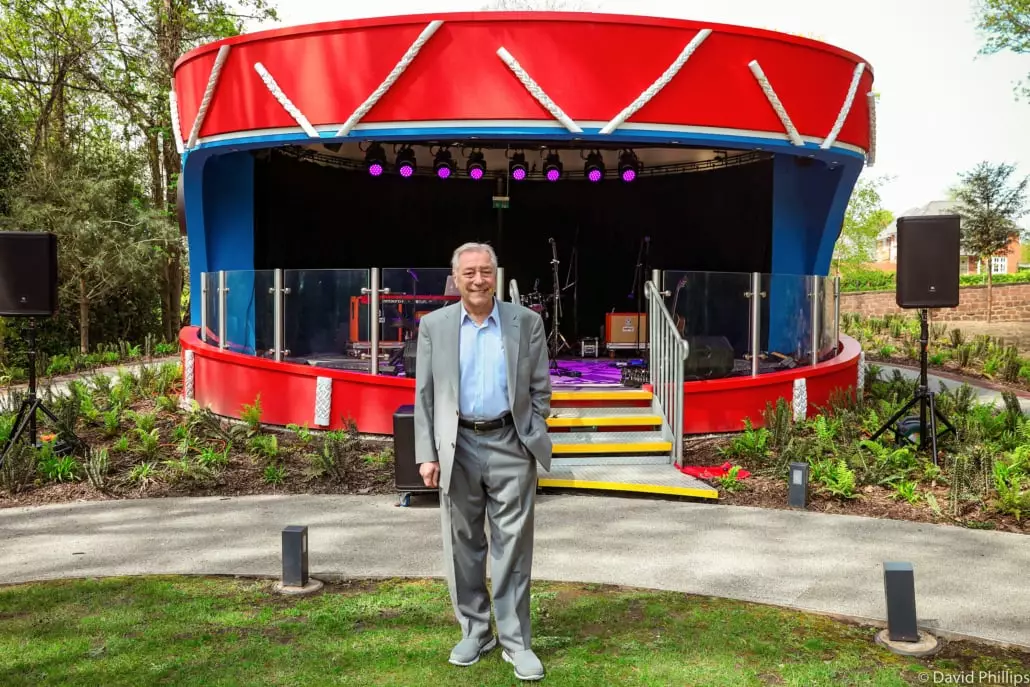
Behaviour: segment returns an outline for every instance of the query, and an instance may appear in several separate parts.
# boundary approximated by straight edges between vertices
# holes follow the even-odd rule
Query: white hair
[[[488,254],[492,265],[495,271],[498,269],[498,261],[497,256],[493,248],[488,244],[484,243],[468,242],[458,247],[454,252],[452,256],[452,270],[456,272],[458,268],[459,260],[461,255],[467,252],[484,252]]]

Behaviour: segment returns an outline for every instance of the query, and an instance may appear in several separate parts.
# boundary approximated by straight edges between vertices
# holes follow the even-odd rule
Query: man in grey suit
[[[439,487],[445,562],[451,599],[463,635],[448,659],[453,665],[470,666],[498,643],[490,628],[490,600],[485,583],[487,544],[483,518],[489,516],[492,590],[497,629],[504,659],[513,665],[517,679],[540,680],[545,674],[541,663],[531,648],[530,595],[537,462],[549,470],[552,448],[546,421],[549,415],[551,391],[545,333],[541,316],[530,309],[496,299],[497,259],[490,245],[470,243],[457,248],[452,259],[453,276],[461,295],[461,301],[428,314],[420,321],[417,351],[415,417],[416,459],[426,486]]]

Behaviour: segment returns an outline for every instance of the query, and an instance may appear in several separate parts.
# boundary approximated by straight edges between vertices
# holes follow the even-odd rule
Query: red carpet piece
[[[711,479],[727,475],[732,467],[731,463],[727,462],[720,466],[683,466],[678,468],[682,473],[701,479]],[[737,474],[737,481],[750,477],[750,472],[744,469],[740,469]]]

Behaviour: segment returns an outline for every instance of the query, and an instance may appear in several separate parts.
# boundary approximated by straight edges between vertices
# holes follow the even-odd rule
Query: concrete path
[[[983,403],[992,403],[1002,408],[1004,404],[1001,392],[978,383],[978,379],[968,378],[957,380],[928,373],[928,381],[931,391],[939,391],[942,382],[948,390],[967,384],[973,388],[979,401]],[[899,371],[907,378],[915,380],[919,378],[920,369],[905,366],[891,365],[874,361],[867,361],[867,365],[875,365],[885,370],[881,377],[889,377],[895,369]],[[1017,395],[1024,413],[1030,413],[1030,393],[1019,391]]]
[[[83,380],[97,374],[104,374],[114,378],[122,371],[129,372],[135,376],[143,365],[156,368],[165,363],[177,363],[182,359],[177,355],[173,355],[130,363],[124,363],[69,375],[37,380],[37,394],[42,396],[46,388],[50,388],[55,395],[63,395],[67,393],[68,382],[75,380]],[[28,385],[23,383],[0,388],[0,411],[16,410],[18,408],[9,408],[12,392],[27,393]]]
[[[879,519],[706,504],[587,495],[545,495],[538,499],[534,577],[539,579],[621,584],[740,599],[881,620],[885,619],[882,562],[909,561],[915,568],[918,616],[927,627],[1030,647],[1030,589],[1022,582],[1030,568],[1030,536]],[[308,525],[311,573],[351,576],[443,576],[439,511],[435,497],[423,497],[412,508],[397,508],[391,496],[255,496],[95,502],[0,510],[0,533],[4,554],[0,559],[0,582],[10,583],[51,578],[166,573],[280,575],[281,529],[288,525]]]

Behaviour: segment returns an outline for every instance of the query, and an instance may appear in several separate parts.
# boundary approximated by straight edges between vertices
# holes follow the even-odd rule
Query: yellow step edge
[[[610,491],[621,491],[686,496],[713,499],[718,499],[718,491],[714,489],[707,489],[692,487],[678,487],[674,486],[583,480],[550,478],[543,477],[538,479],[538,486],[542,487],[603,490]]]
[[[554,443],[552,453],[556,455],[561,454],[590,454],[613,453],[671,453],[672,442],[628,442],[626,443]]]
[[[662,417],[655,415],[643,415],[639,416],[582,417],[554,417],[548,418],[547,423],[549,427],[579,427],[624,426],[659,426],[663,424]]]
[[[551,400],[556,401],[647,401],[653,398],[652,392],[644,390],[628,389],[615,390],[565,391],[560,390],[552,391]]]

